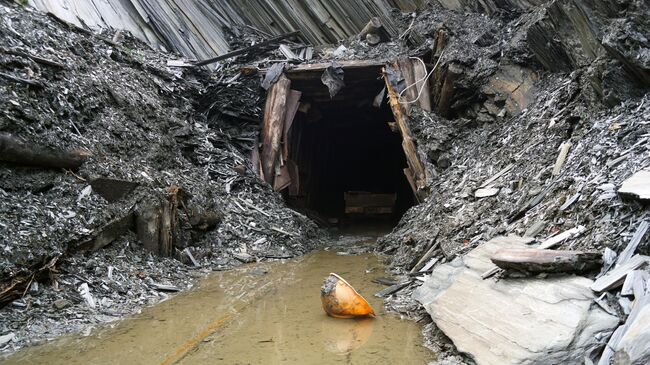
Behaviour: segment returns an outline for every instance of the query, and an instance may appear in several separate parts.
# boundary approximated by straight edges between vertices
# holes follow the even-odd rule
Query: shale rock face
[[[415,299],[422,303],[437,325],[454,343],[460,352],[467,353],[479,364],[583,364],[586,355],[602,345],[596,339],[607,338],[618,323],[617,318],[592,305],[594,296],[589,288],[592,281],[584,277],[572,276],[551,277],[542,279],[491,279],[483,280],[480,275],[494,267],[488,257],[500,248],[523,248],[528,239],[512,237],[498,237],[480,246],[463,258],[437,267],[423,285],[414,292]]]

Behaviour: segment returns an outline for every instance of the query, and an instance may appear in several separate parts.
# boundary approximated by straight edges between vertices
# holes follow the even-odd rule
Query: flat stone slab
[[[133,191],[138,185],[138,183],[124,180],[100,177],[93,180],[89,183],[92,187],[93,191],[105,199],[110,203],[118,201]]]
[[[618,192],[622,197],[627,197],[641,200],[646,201],[650,201],[650,170],[641,170],[634,174],[629,178],[624,181]]]
[[[435,268],[431,276],[413,294],[415,299],[422,303],[436,324],[454,343],[458,350],[471,356],[477,364],[505,365],[510,364],[584,364],[585,355],[595,346],[605,344],[596,342],[596,338],[607,338],[618,324],[618,318],[612,316],[593,304],[595,297],[590,288],[592,281],[586,278],[577,276],[561,276],[544,278],[506,278],[497,281],[493,279],[483,280],[481,274],[496,267],[489,259],[498,250],[504,248],[526,248],[530,238],[500,237],[483,244],[462,258]],[[605,336],[595,336],[601,333]]]
[[[650,364],[650,336],[650,305],[645,305],[641,310],[637,317],[633,321],[616,348],[614,359],[615,364]]]

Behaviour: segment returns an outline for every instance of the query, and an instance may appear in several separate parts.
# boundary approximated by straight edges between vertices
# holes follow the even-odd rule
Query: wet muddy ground
[[[382,309],[382,299],[374,297],[374,293],[385,287],[371,281],[386,274],[378,257],[373,254],[342,254],[339,248],[317,252],[295,260],[247,265],[228,272],[217,272],[205,279],[196,289],[144,310],[141,314],[94,332],[89,336],[64,338],[41,346],[26,349],[7,359],[6,364],[123,364],[128,363],[151,364],[194,364],[217,363],[234,364],[283,363],[318,364],[390,364],[399,363],[422,364],[434,359],[435,355],[422,345],[421,328],[417,324]],[[336,319],[328,317],[321,308],[319,289],[323,279],[329,272],[335,272],[344,277],[372,304],[378,316],[374,319]],[[338,244],[354,244],[355,239],[343,238]]]

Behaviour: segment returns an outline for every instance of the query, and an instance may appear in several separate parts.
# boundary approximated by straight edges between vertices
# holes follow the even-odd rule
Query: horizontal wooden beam
[[[383,62],[371,60],[344,60],[342,61],[336,61],[336,64],[343,68],[344,70],[348,70],[368,68],[376,68],[379,70],[386,64]],[[289,69],[284,72],[290,77],[296,74],[304,73],[317,72],[322,72],[330,66],[332,65],[332,62],[325,63],[301,64],[296,67]]]

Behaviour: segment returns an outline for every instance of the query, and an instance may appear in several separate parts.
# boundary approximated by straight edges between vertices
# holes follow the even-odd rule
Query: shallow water
[[[65,338],[44,345],[26,349],[7,359],[5,364],[300,364],[425,364],[436,356],[423,346],[420,326],[383,310],[382,299],[374,297],[374,293],[385,287],[370,281],[384,275],[384,269],[375,255],[340,256],[333,252],[323,251],[285,262],[252,264],[226,272],[214,273],[204,280],[196,289],[144,310],[141,314],[122,321],[110,328],[101,329],[84,338]],[[323,312],[320,301],[320,284],[330,272],[337,272],[358,290],[374,307],[377,317],[373,319],[336,319],[329,317]]]

